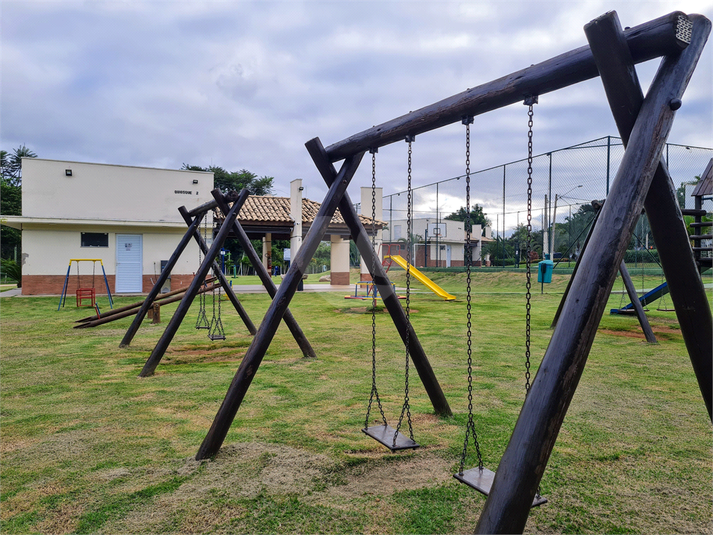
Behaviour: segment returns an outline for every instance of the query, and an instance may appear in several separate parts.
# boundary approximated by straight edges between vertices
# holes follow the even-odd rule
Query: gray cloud
[[[607,2],[595,0],[566,2],[313,2],[111,2],[2,2],[2,147],[7,150],[24,142],[42,157],[175,168],[185,163],[247,169],[276,177],[276,193],[287,194],[290,179],[304,178],[307,196],[319,200],[325,190],[304,148],[304,141],[319,135],[325,146],[369,127],[586,43],[581,26],[611,8]],[[598,79],[542,97],[536,112],[536,152],[543,152],[616,132]],[[473,168],[483,168],[523,157],[526,145],[524,106],[518,105],[477,118],[474,128]],[[670,139],[678,143],[713,146],[712,55],[709,45],[689,88]],[[462,173],[463,143],[460,125],[420,136],[415,145],[415,183],[427,183]],[[633,26],[677,9],[712,15],[713,1],[628,1],[618,9],[622,24]],[[379,167],[386,194],[404,188],[405,147],[396,145],[380,150]],[[640,68],[643,85],[651,81],[656,65]],[[355,176],[355,187],[370,182],[366,167]]]

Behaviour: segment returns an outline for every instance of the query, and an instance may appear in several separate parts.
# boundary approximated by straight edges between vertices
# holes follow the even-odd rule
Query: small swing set
[[[95,285],[96,269],[96,263],[99,262],[101,267],[103,277],[109,301],[110,308],[113,309],[113,302],[102,259],[91,259],[70,259],[57,311],[65,305],[68,285],[73,262],[76,262],[76,268],[77,286],[75,294],[76,296],[76,306],[81,307],[84,300],[89,300],[91,307],[97,309],[97,313],[100,313],[96,301],[96,289]],[[80,271],[80,262],[92,262],[92,269],[91,286],[83,286]]]

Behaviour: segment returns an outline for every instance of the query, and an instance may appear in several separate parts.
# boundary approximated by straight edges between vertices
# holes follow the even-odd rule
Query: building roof
[[[291,216],[290,197],[256,196],[252,195],[247,198],[238,215],[238,220],[247,230],[251,229],[255,230],[260,229],[269,233],[273,227],[275,232],[284,232],[286,228],[292,228],[294,222]],[[321,206],[318,202],[302,198],[302,218],[303,232],[306,232],[314,221]],[[350,233],[339,210],[337,208],[328,228],[327,234],[337,234],[346,235]],[[360,215],[358,216],[368,233],[372,229],[372,218]],[[379,231],[387,225],[384,221],[376,220],[376,227]]]
[[[705,196],[713,194],[713,157],[709,162],[704,172],[701,176],[700,180],[693,192],[691,196]]]

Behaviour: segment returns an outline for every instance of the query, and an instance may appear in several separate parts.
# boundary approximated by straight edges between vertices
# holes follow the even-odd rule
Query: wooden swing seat
[[[225,335],[219,334],[210,334],[208,337],[209,339],[213,341],[220,340],[224,340],[226,339]]]
[[[488,496],[492,486],[495,475],[495,473],[486,468],[476,467],[465,471],[462,473],[457,473],[453,476],[458,480],[487,496]],[[532,507],[538,506],[548,502],[547,498],[536,495],[532,503]]]
[[[385,446],[393,452],[405,449],[415,449],[421,446],[417,443],[404,435],[400,431],[396,436],[396,441],[394,446],[394,435],[397,431],[388,425],[382,425],[378,426],[374,426],[361,430],[364,433]]]

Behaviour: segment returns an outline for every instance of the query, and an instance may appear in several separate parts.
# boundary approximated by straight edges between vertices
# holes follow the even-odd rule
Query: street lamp
[[[555,239],[556,233],[556,219],[557,203],[558,199],[563,198],[568,194],[574,190],[582,187],[582,185],[577,186],[573,187],[564,194],[560,195],[556,193],[553,213],[552,224],[552,237],[550,245],[550,259],[554,260]]]

